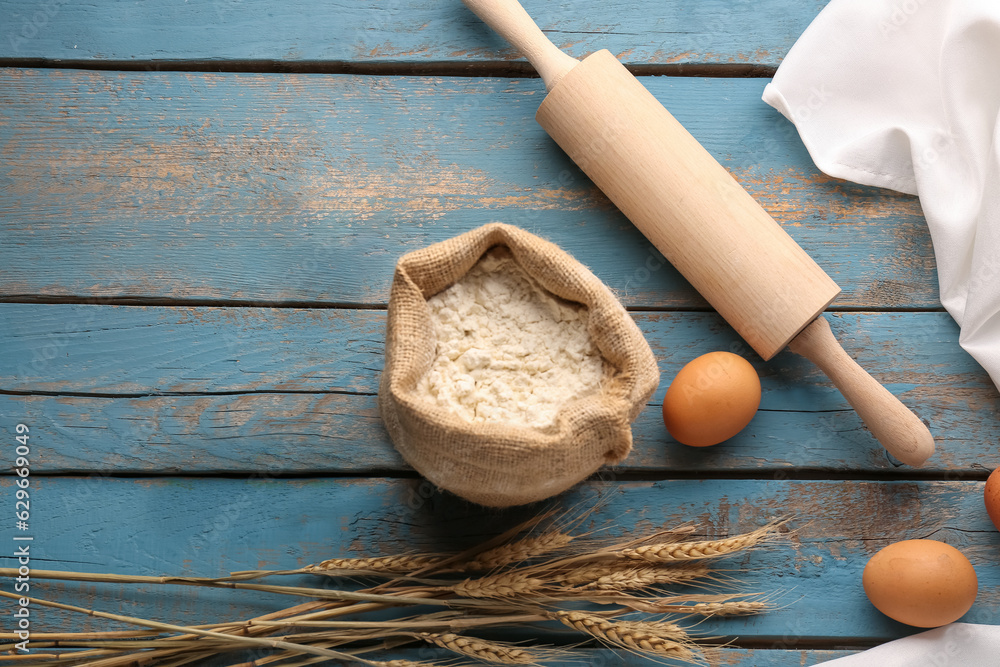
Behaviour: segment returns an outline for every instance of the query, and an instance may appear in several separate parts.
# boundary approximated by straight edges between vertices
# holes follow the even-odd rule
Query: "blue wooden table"
[[[594,520],[613,520],[621,532],[693,522],[706,537],[749,531],[773,516],[793,515],[794,536],[737,562],[750,588],[778,594],[779,608],[761,616],[705,622],[704,631],[732,640],[723,657],[728,665],[811,665],[915,632],[877,613],[864,597],[859,576],[870,555],[890,542],[922,536],[961,548],[977,568],[981,591],[967,621],[1000,623],[1000,538],[982,508],[983,481],[1000,460],[1000,397],[988,377],[958,345],[958,328],[938,303],[933,251],[917,199],[831,179],[816,171],[792,126],[759,99],[769,75],[826,1],[735,0],[527,3],[526,8],[555,42],[577,58],[604,47],[613,51],[844,289],[828,316],[845,349],[931,426],[939,452],[920,470],[893,462],[818,370],[787,351],[766,364],[752,352],[548,138],[532,119],[545,90],[523,60],[457,1],[401,0],[341,4],[309,1],[93,2],[0,2],[0,565],[15,565],[13,537],[31,535],[31,567],[75,571],[216,576],[236,570],[293,568],[336,556],[454,548],[492,536],[539,508],[487,511],[435,490],[405,465],[389,441],[376,409],[388,288],[399,255],[498,219],[551,239],[589,267],[622,298],[657,354],[663,381],[634,426],[635,449],[626,461],[556,500],[564,507],[604,498]],[[751,425],[733,440],[709,449],[686,448],[668,437],[659,407],[671,377],[695,355],[722,348],[743,355],[759,370],[763,387],[762,407]],[[37,581],[32,594],[97,609],[188,624],[251,616],[288,605],[276,596]],[[30,427],[31,527],[15,528],[16,425]],[[35,609],[33,632],[99,629],[101,623],[65,612]],[[609,652],[593,648],[594,662],[618,664]]]

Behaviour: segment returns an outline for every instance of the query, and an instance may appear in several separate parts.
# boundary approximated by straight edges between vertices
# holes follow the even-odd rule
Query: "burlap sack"
[[[553,244],[511,225],[493,223],[400,257],[396,266],[388,309],[385,365],[379,388],[379,410],[393,442],[406,461],[435,485],[476,503],[497,508],[538,501],[564,491],[605,465],[620,462],[631,452],[631,424],[658,386],[659,374],[654,355],[637,326],[607,287],[584,266]],[[606,361],[616,370],[603,382],[601,392],[571,401],[561,409],[552,428],[538,429],[499,423],[471,423],[415,394],[417,383],[433,364],[435,349],[427,299],[457,282],[490,248],[504,245],[523,269],[552,294],[588,306],[590,336]]]

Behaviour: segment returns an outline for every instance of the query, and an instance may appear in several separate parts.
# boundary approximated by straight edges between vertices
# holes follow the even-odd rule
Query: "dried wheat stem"
[[[728,602],[700,603],[688,606],[679,606],[669,609],[678,613],[693,614],[705,616],[733,616],[750,615],[763,612],[769,608],[768,603],[760,601],[732,601]]]
[[[572,586],[586,585],[594,582],[603,577],[615,574],[623,569],[621,563],[616,561],[582,565],[567,569],[565,571],[549,573],[549,576],[553,582],[563,585]]]
[[[476,598],[500,598],[537,595],[545,585],[544,581],[519,572],[507,572],[474,579],[468,579],[450,587],[449,590],[463,597]]]
[[[620,558],[656,563],[710,558],[723,556],[753,547],[772,534],[777,524],[770,524],[754,531],[729,538],[716,540],[658,543],[618,551],[614,554]]]
[[[325,560],[298,570],[272,571],[281,574],[300,572],[331,576],[335,574],[385,573],[385,583],[363,591],[335,591],[319,588],[249,584],[238,581],[269,573],[265,570],[236,573],[232,578],[151,577],[36,571],[37,578],[111,582],[211,586],[326,598],[248,620],[200,626],[177,626],[37,600],[33,603],[146,626],[161,632],[107,633],[56,633],[37,637],[40,649],[49,651],[48,644],[91,648],[53,654],[50,664],[66,667],[187,667],[239,646],[271,648],[272,654],[240,667],[263,667],[273,662],[295,667],[336,659],[377,667],[432,667],[425,662],[368,658],[415,639],[453,651],[455,660],[472,659],[502,664],[535,664],[556,654],[549,649],[524,647],[454,634],[470,628],[554,620],[611,645],[663,658],[706,661],[704,651],[693,644],[682,627],[669,623],[622,620],[617,617],[626,609],[704,617],[753,614],[771,607],[760,595],[680,595],[651,598],[637,591],[666,584],[689,583],[703,577],[715,578],[701,559],[736,553],[766,539],[780,523],[728,539],[678,542],[679,530],[628,541],[575,550],[584,553],[543,557],[567,546],[574,540],[566,526],[515,539],[538,526],[537,518],[465,552],[451,556],[421,554]],[[328,619],[404,605],[444,605],[443,610],[392,621],[332,621]],[[609,614],[543,610],[541,602],[585,599],[595,604],[618,605]],[[270,636],[296,624],[304,627],[298,635]],[[435,573],[433,579],[418,579],[424,571]],[[139,641],[124,641],[129,634]]]
[[[229,579],[255,578],[272,575],[313,573],[318,574],[340,574],[355,571],[373,573],[400,574],[416,574],[460,561],[467,556],[463,554],[448,556],[436,554],[422,554],[330,559],[293,570],[255,570],[231,572]],[[572,541],[574,536],[561,533],[549,533],[504,544],[503,541],[524,530],[531,529],[553,513],[549,512],[525,522],[486,544],[490,545],[500,540],[501,545],[481,551],[473,550],[473,558],[455,569],[462,571],[483,571],[547,553]]]
[[[675,567],[647,566],[624,566],[619,562],[577,567],[553,578],[558,582],[572,586],[579,586],[575,590],[582,592],[589,591],[613,591],[634,590],[658,585],[689,583],[707,577],[711,572],[705,564],[695,563]]]
[[[421,595],[419,589],[411,596],[383,594],[304,587],[227,582],[209,578],[165,577],[130,575],[92,575],[88,573],[41,570],[32,570],[32,575],[38,579],[85,581],[99,581],[111,583],[146,583],[250,590],[295,596],[310,597],[356,602],[368,602],[407,605],[468,606],[483,606],[485,602],[474,600],[441,600],[428,593]],[[17,576],[17,570],[10,568],[0,568],[0,576]]]
[[[444,556],[434,555],[397,555],[390,556],[355,558],[338,558],[326,560],[316,564],[306,566],[300,570],[306,573],[322,574],[326,571],[336,570],[347,571],[357,570],[371,572],[402,574],[406,574],[436,565],[444,560]]]
[[[654,567],[642,567],[623,571],[604,576],[586,586],[586,588],[602,591],[634,590],[657,585],[688,583],[706,576],[709,572],[707,567],[666,570]]]
[[[139,663],[133,655],[120,653],[105,657],[110,651],[93,651],[77,652],[70,656],[63,657],[57,664],[70,664],[82,667],[133,667],[157,664],[166,667],[174,667],[204,660],[213,656],[217,653],[210,649],[199,648],[193,652],[176,649],[160,649],[144,652]],[[305,614],[299,617],[308,617],[316,611],[337,604],[353,607],[365,606],[360,604],[332,603],[324,601],[313,601],[300,604],[260,616],[242,623],[223,623],[200,626],[190,626],[199,629],[209,629],[227,633],[260,634],[268,631],[267,628],[252,628],[248,627],[254,620],[265,620]],[[186,634],[175,638],[197,639],[197,635]],[[322,656],[313,658],[314,662],[328,660]],[[370,605],[380,609],[386,605]],[[257,661],[263,663],[266,659]],[[180,656],[170,660],[174,656]]]
[[[108,651],[94,651],[99,654],[106,654],[110,651],[131,651],[141,649],[168,648],[192,648],[197,640],[185,639],[178,639],[172,637],[152,640],[121,641],[117,640],[71,640],[31,642],[31,648],[36,649],[77,648],[108,649]],[[208,646],[216,648],[228,645],[224,642],[211,641],[206,643],[199,643],[199,646]],[[2,650],[13,650],[13,646],[0,647],[0,663],[7,658],[2,655]]]
[[[24,661],[44,661],[48,664],[58,664],[54,662],[64,658],[59,654],[34,653],[32,654],[22,654],[0,655],[0,661],[6,662],[9,661],[19,662]]]
[[[278,640],[228,634],[144,619],[98,611],[61,603],[0,591],[0,596],[15,599],[24,598],[34,605],[66,610],[92,616],[165,631],[197,635],[209,638],[235,642],[239,644],[286,650],[299,653],[306,653],[333,658],[343,659],[346,653],[305,645],[288,643]]]
[[[294,619],[275,621],[254,621],[247,623],[253,627],[265,627],[274,628],[289,627],[339,629],[381,629],[389,631],[404,630],[421,630],[442,629],[453,630],[488,625],[493,626],[534,622],[545,620],[546,617],[538,614],[518,614],[506,615],[437,617],[433,613],[409,620],[391,621],[341,621],[319,620],[303,621]]]
[[[239,663],[228,667],[260,667],[271,662],[281,661],[282,667],[302,667],[320,662],[326,662],[325,658],[319,657],[307,658],[293,662],[284,662],[289,657],[280,653],[276,655],[254,661],[253,663]],[[372,667],[436,667],[433,663],[400,659],[385,661],[366,660],[353,655],[353,661]]]
[[[400,663],[405,667],[409,665],[416,667],[436,667],[430,663],[408,661],[404,660],[382,661],[369,660],[358,656],[363,653],[381,650],[390,650],[409,640],[397,641],[384,641],[380,646],[373,646],[357,649],[343,649],[343,653],[351,658],[351,662],[358,662],[376,667],[383,667],[390,664]],[[280,662],[282,667],[304,667],[312,664],[328,662],[326,658],[314,656],[308,657],[300,657],[289,662],[291,656],[286,652],[277,652],[268,656],[258,658],[253,661],[229,665],[228,667],[260,667],[276,662]],[[314,645],[324,648],[329,648],[339,645],[335,642],[314,642]],[[166,667],[180,667],[180,665],[171,665]]]
[[[35,639],[42,641],[49,640],[57,641],[62,640],[84,639],[101,640],[124,638],[131,638],[154,637],[158,635],[158,631],[148,630],[137,630],[135,631],[112,631],[90,632],[31,632],[32,645],[36,645]],[[0,632],[0,640],[12,640],[18,638],[17,634],[10,632]]]
[[[522,649],[495,642],[490,642],[451,633],[425,633],[413,635],[416,637],[450,651],[485,662],[497,664],[512,664],[533,665],[537,664],[537,658],[531,653]]]
[[[687,636],[683,629],[673,624],[620,621],[612,621],[602,617],[575,611],[560,611],[552,614],[552,618],[572,628],[613,645],[633,650],[690,661],[696,656],[691,648],[683,643]]]
[[[511,564],[520,563],[556,551],[569,545],[575,537],[564,532],[554,531],[549,531],[536,536],[530,536],[483,552],[461,567],[466,571],[474,572],[491,571]]]
[[[689,640],[689,636],[685,629],[678,625],[672,623],[662,622],[632,621],[628,620],[621,620],[614,622],[618,632],[632,633],[637,635],[641,634],[645,634],[675,641],[679,643]]]
[[[351,652],[345,652],[345,657],[349,657],[352,663],[362,664],[371,667],[436,667],[433,663],[403,659],[395,659],[386,661],[365,659]],[[258,660],[253,663],[244,663],[229,667],[259,667],[268,663],[281,661],[282,667],[294,667],[298,665],[305,665],[327,661],[321,657],[305,658],[293,663],[284,662],[289,656],[281,654],[277,654]],[[333,644],[317,644],[327,649]]]
[[[750,600],[741,600],[733,598],[747,597],[747,594],[719,594],[717,595],[677,596],[655,599],[644,599],[634,598],[620,601],[626,606],[637,611],[660,614],[678,614],[707,616],[739,616],[760,613],[771,609],[773,605],[764,599]]]

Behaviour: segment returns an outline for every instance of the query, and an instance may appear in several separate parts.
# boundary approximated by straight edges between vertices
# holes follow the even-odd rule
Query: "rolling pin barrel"
[[[780,351],[839,294],[839,287],[665,108],[609,51],[595,53],[565,75],[541,104],[535,119],[613,202],[766,361]]]

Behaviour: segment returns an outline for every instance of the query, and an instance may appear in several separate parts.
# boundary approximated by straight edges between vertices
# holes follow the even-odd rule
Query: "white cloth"
[[[823,667],[988,667],[1000,664],[1000,626],[955,623],[950,625],[938,628],[893,641],[857,654],[821,663]]]
[[[762,97],[794,123],[818,168],[831,176],[918,195],[930,230],[938,271],[941,303],[960,326],[960,343],[988,372],[1000,388],[1000,124],[1000,0],[832,0],[791,48]]]

